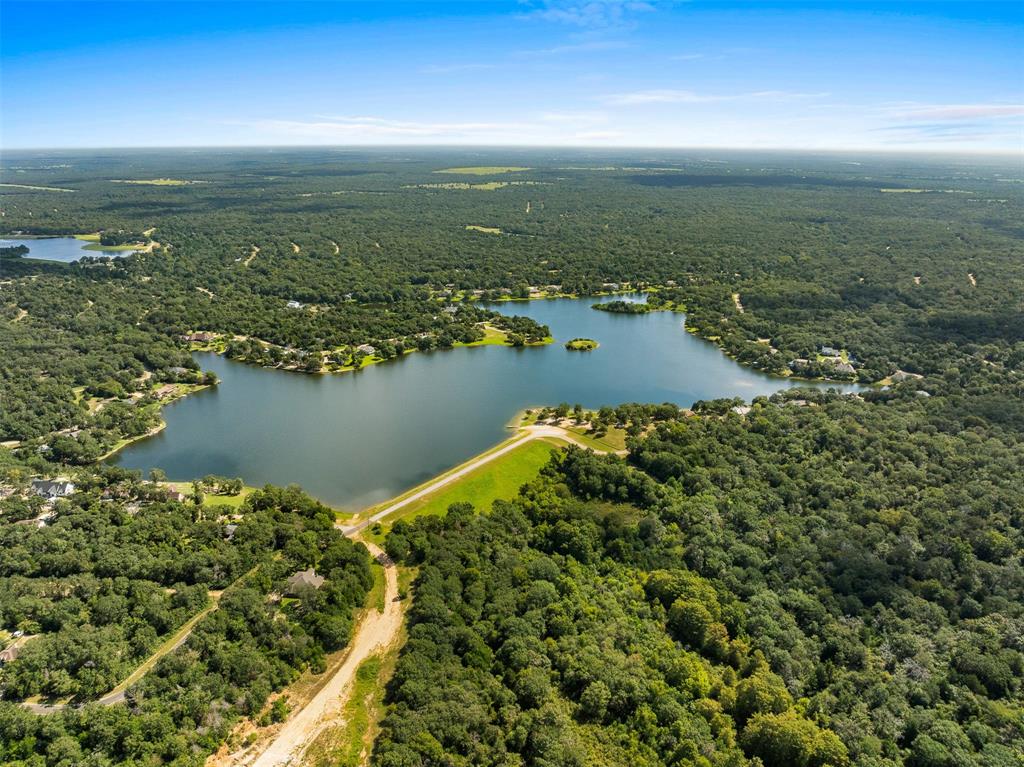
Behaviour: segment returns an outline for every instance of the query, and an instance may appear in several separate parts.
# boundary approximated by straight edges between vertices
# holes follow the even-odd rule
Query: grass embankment
[[[531,170],[529,167],[511,166],[464,166],[437,170],[433,173],[452,174],[475,175],[483,175],[509,173],[520,172]]]
[[[372,527],[365,533],[371,541],[382,543],[391,527],[397,520],[408,520],[419,516],[444,514],[452,503],[470,502],[480,511],[488,512],[494,500],[514,498],[523,484],[534,478],[560,443],[554,440],[536,439],[524,442],[509,452],[488,462],[455,481],[407,505],[381,523],[377,533]],[[420,485],[385,503],[367,510],[358,516],[364,518],[420,490]],[[473,459],[473,461],[508,446],[507,440]],[[459,470],[460,465],[430,480],[429,484]]]
[[[96,252],[119,251],[138,251],[146,249],[148,246],[144,243],[131,243],[119,245],[104,245],[95,243],[84,246],[83,250]]]

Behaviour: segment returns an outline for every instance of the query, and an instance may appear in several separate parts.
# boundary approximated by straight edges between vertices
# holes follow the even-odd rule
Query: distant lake
[[[355,372],[331,375],[311,375],[270,370],[234,362],[212,353],[196,353],[198,364],[220,376],[221,384],[164,407],[165,431],[129,447],[111,459],[121,466],[146,471],[159,466],[174,480],[187,480],[209,473],[241,477],[250,485],[297,483],[329,505],[355,510],[384,501],[480,453],[511,434],[504,426],[518,411],[532,406],[579,402],[588,408],[632,402],[671,402],[686,407],[697,400],[738,396],[746,400],[789,387],[815,385],[764,375],[728,359],[718,348],[683,331],[683,314],[663,312],[626,316],[593,310],[593,298],[504,303],[493,307],[504,313],[526,315],[550,327],[557,341],[549,346],[518,349],[488,346],[413,354]],[[563,342],[576,336],[597,339],[601,347],[591,352],[567,352]],[[822,388],[859,389],[855,385],[816,385]]]
[[[86,256],[98,256],[123,257],[134,251],[127,250],[84,250],[85,246],[95,243],[70,237],[48,237],[44,238],[30,237],[10,237],[0,239],[0,247],[14,247],[22,244],[29,248],[29,253],[24,258],[70,263]]]

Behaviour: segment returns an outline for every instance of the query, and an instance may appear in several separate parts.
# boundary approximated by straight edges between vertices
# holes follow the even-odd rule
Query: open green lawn
[[[381,534],[368,536],[373,540],[381,541],[390,525],[399,519],[409,519],[428,514],[443,515],[451,504],[470,501],[479,511],[488,512],[494,500],[514,498],[523,484],[534,478],[542,467],[548,462],[551,452],[559,447],[554,443],[546,440],[535,439],[525,443],[513,450],[487,463],[453,483],[440,488],[435,492],[408,505],[384,522]]]
[[[588,429],[572,426],[567,429],[581,443],[602,452],[625,450],[625,429],[609,428],[607,433],[599,438],[592,436]]]
[[[246,497],[253,492],[256,488],[249,486],[243,486],[242,490],[239,494],[233,495],[217,495],[209,493],[204,493],[204,504],[213,507],[217,506],[224,507],[229,510],[235,510],[239,508]],[[188,495],[192,494],[192,483],[188,481],[170,481],[162,484],[168,487]]]
[[[461,174],[470,175],[484,175],[527,171],[532,169],[528,167],[510,166],[466,166],[464,167],[455,167],[433,171],[436,173]]]
[[[253,492],[256,488],[245,486],[239,494],[230,496],[222,495],[208,495],[204,496],[204,503],[211,506],[216,506],[227,507],[234,510],[239,508],[247,496]]]

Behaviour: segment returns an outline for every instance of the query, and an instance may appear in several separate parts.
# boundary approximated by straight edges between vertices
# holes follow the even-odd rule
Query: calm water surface
[[[208,352],[195,355],[200,365],[221,377],[220,386],[192,395],[164,408],[165,431],[126,449],[113,459],[121,466],[145,471],[160,466],[171,479],[186,480],[209,473],[240,477],[251,485],[296,483],[328,504],[353,509],[381,502],[483,451],[510,435],[505,425],[521,408],[576,401],[588,407],[634,401],[691,405],[695,400],[739,396],[746,400],[798,384],[741,367],[710,344],[684,332],[682,314],[617,315],[591,309],[594,299],[564,299],[499,305],[500,312],[528,315],[550,327],[557,341],[551,346],[519,349],[490,346],[415,354],[353,373],[318,376],[269,370],[233,362]],[[561,344],[575,336],[598,339],[601,348],[591,352],[568,352]]]
[[[85,250],[84,247],[93,243],[77,239],[72,237],[45,238],[8,238],[0,239],[0,247],[12,247],[25,244],[29,249],[29,253],[24,256],[26,258],[70,263],[86,256],[97,256],[124,257],[133,251],[123,250]]]

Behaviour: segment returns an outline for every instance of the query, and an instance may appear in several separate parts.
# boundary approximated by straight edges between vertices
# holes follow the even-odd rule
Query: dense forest
[[[0,621],[29,638],[16,658],[0,667],[0,763],[15,765],[198,764],[223,741],[239,717],[262,714],[271,695],[307,669],[323,670],[326,654],[347,644],[356,610],[362,607],[373,580],[368,552],[335,530],[333,512],[296,489],[264,488],[247,497],[241,507],[226,514],[222,506],[169,499],[167,489],[114,467],[76,472],[76,493],[57,501],[45,525],[14,523],[24,502],[16,495],[1,501]],[[181,646],[162,656],[148,673],[117,697],[109,694],[177,628],[191,617],[200,617]],[[310,567],[325,577],[322,586],[287,597],[289,576]],[[42,715],[17,703],[27,698],[60,710]],[[6,466],[4,480],[14,483],[33,467]]]
[[[732,402],[698,403],[695,414],[670,416],[671,408],[660,409],[648,434],[631,439],[629,461],[570,447],[511,503],[496,502],[492,511],[453,505],[447,516],[397,524],[388,540],[388,553],[419,570],[407,644],[388,692],[389,711],[373,757],[377,765],[719,765],[1018,766],[1024,743],[1024,535],[1020,399],[1003,403],[1013,411],[1003,423],[984,421],[963,408],[962,390],[996,385],[1008,372],[980,366],[956,379],[928,381],[933,397],[921,398],[910,385],[859,397],[797,392],[757,400],[744,416],[731,411]]]

